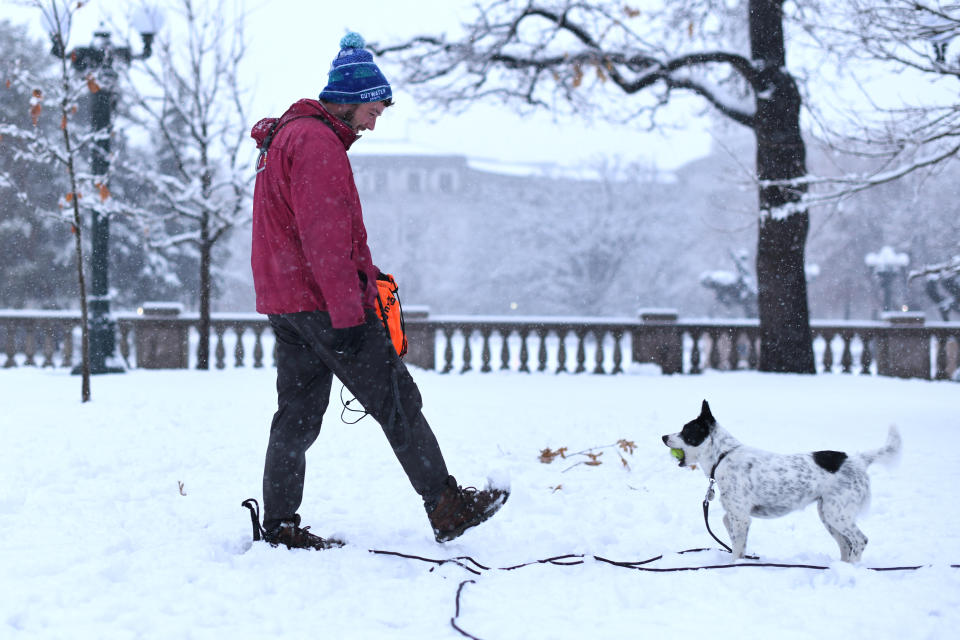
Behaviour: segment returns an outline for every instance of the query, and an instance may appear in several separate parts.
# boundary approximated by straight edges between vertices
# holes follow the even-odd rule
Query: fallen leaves
[[[549,464],[557,457],[565,458],[567,449],[566,447],[562,447],[555,451],[548,448],[541,450],[538,460],[542,463]]]
[[[632,455],[636,449],[636,445],[632,440],[620,439],[616,443],[592,448],[573,453],[568,453],[568,447],[561,447],[555,450],[548,447],[541,450],[537,460],[544,464],[549,464],[558,458],[563,459],[572,459],[578,457],[584,458],[563,470],[564,473],[577,466],[582,465],[594,467],[600,466],[603,462],[602,457],[605,449],[614,449],[617,453],[622,466],[629,471],[631,466],[623,454]]]

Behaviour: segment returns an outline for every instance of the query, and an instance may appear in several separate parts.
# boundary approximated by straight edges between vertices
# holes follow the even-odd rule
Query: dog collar
[[[738,448],[739,448],[739,444],[738,446],[728,450],[722,453],[718,458],[718,459],[711,469],[710,480],[715,480],[715,473],[718,467],[727,455]]]
[[[709,482],[708,489],[703,504],[705,511],[705,515],[709,502],[713,500],[715,496],[715,490],[714,488],[716,484],[715,473],[719,465],[727,455],[740,447],[738,446],[723,452],[713,466],[709,478]]]

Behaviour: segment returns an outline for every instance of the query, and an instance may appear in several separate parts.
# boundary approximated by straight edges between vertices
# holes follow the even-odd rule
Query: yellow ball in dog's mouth
[[[683,450],[679,448],[671,448],[670,452],[672,456],[681,461],[684,459],[685,455]]]

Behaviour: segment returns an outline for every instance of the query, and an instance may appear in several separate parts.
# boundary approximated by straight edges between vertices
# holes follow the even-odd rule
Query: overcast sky
[[[711,141],[704,122],[692,122],[686,131],[641,132],[624,126],[568,118],[556,123],[546,114],[522,118],[505,107],[482,105],[456,116],[443,116],[434,123],[423,105],[418,105],[394,83],[396,105],[354,149],[373,151],[382,143],[407,142],[435,152],[455,153],[503,162],[558,162],[571,165],[593,163],[601,156],[619,156],[622,160],[651,162],[666,170],[708,153]],[[339,39],[349,30],[357,31],[368,40],[386,41],[422,33],[452,30],[471,15],[472,0],[417,1],[367,0],[360,2],[308,2],[300,0],[247,0],[247,35],[249,46],[244,80],[251,88],[252,119],[279,114],[295,100],[305,97],[315,98],[326,83],[326,73],[339,48]],[[92,0],[76,13],[70,45],[86,45],[104,14],[121,26],[132,2],[116,0]],[[38,10],[22,9],[5,2],[4,14],[19,22],[32,22],[36,36],[43,36]],[[388,63],[383,65],[386,76],[391,77]],[[135,37],[134,50],[141,46]]]

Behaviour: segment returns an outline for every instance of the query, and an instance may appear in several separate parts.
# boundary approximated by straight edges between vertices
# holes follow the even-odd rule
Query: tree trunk
[[[211,279],[211,244],[206,238],[207,233],[203,232],[200,248],[200,281],[199,310],[199,322],[198,326],[199,338],[197,354],[197,369],[209,370],[210,343],[210,333],[211,321],[210,317]]]
[[[213,243],[210,238],[210,213],[204,208],[200,216],[199,225],[200,238],[199,242],[200,258],[199,323],[198,327],[199,337],[197,360],[197,369],[209,370],[210,340],[211,273],[212,251]],[[212,173],[209,168],[207,149],[206,145],[201,142],[201,166],[203,170],[201,178],[201,192],[205,204],[209,202],[211,197]],[[202,141],[207,139],[206,124],[202,124]]]
[[[758,369],[767,372],[815,373],[804,263],[805,246],[809,225],[809,216],[807,210],[785,211],[783,207],[800,201],[806,189],[802,187],[767,187],[759,188],[760,215],[757,255],[758,308],[761,347]],[[782,0],[749,0],[752,57],[765,83],[764,89],[756,93],[756,174],[760,181],[787,180],[806,175],[805,148],[800,129],[800,109],[802,100],[795,82],[785,68],[785,53],[782,22]]]
[[[84,259],[82,235],[82,224],[79,212],[79,206],[74,197],[74,213],[73,224],[78,283],[81,311],[81,359],[79,370],[82,379],[81,388],[81,398],[83,403],[91,401],[90,337],[88,321],[89,317],[86,294],[86,284],[84,270]],[[75,177],[73,173],[73,165],[71,159],[69,166],[71,185],[75,184]]]
[[[73,371],[81,375],[81,400],[85,403],[91,401],[90,338],[86,280],[84,270],[84,259],[82,225],[80,212],[76,169],[74,163],[74,155],[68,126],[63,126],[62,131],[67,160],[66,167],[71,191],[70,196],[73,218],[72,228],[74,233],[75,251],[79,295],[81,311],[81,361],[79,367]],[[61,113],[64,124],[68,122],[67,101],[61,102]],[[66,62],[65,60],[61,61],[63,78],[66,78]],[[64,80],[64,90],[66,94],[67,84]]]

